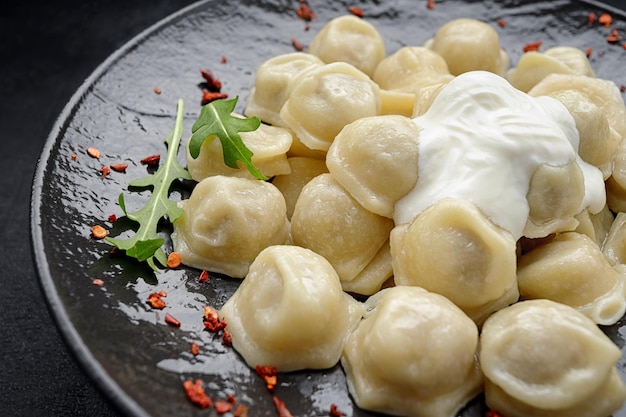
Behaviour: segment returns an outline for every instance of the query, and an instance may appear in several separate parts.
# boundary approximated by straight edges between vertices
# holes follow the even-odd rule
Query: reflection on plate
[[[162,141],[173,125],[177,98],[186,100],[186,138],[200,109],[200,68],[210,68],[223,83],[222,91],[240,98],[238,111],[242,111],[258,65],[272,56],[293,51],[292,37],[305,45],[329,19],[348,12],[349,5],[328,0],[310,2],[317,17],[307,25],[295,12],[298,2],[256,1],[205,1],[184,10],[149,29],[104,62],[73,97],[52,132],[45,147],[34,184],[32,215],[33,244],[43,288],[59,327],[90,376],[123,411],[134,416],[209,415],[193,406],[185,397],[180,381],[201,378],[213,399],[232,394],[256,416],[275,415],[274,406],[262,380],[231,349],[223,346],[219,338],[203,329],[202,317],[205,304],[219,309],[239,282],[213,274],[208,283],[198,283],[200,271],[191,269],[170,270],[156,276],[148,269],[110,254],[110,245],[91,239],[91,225],[105,224],[111,214],[122,216],[116,200],[130,179],[146,175],[146,167],[139,162],[143,157],[166,151]],[[588,12],[601,12],[600,5],[573,1],[436,1],[435,9],[427,9],[426,1],[400,0],[392,2],[359,3],[367,20],[375,24],[385,40],[388,54],[405,45],[419,45],[432,36],[440,25],[453,18],[473,17],[492,23],[515,64],[527,42],[543,41],[543,47],[569,45],[593,49],[591,63],[598,76],[626,85],[621,45],[608,45],[604,26],[587,24]],[[356,408],[348,395],[343,372],[338,366],[325,371],[280,374],[277,394],[295,416],[327,416],[332,403],[347,416],[374,415]],[[161,290],[167,293],[165,310],[153,311],[146,302],[148,294]],[[462,416],[483,416],[487,410],[479,397],[462,412]],[[102,178],[100,166],[113,163],[128,163],[127,173],[113,172]],[[605,330],[623,350],[622,322]],[[127,195],[127,207],[132,211],[144,201],[146,194]],[[168,312],[182,323],[180,328],[170,327],[163,319]],[[89,157],[86,151],[91,145],[101,150],[100,160]],[[193,341],[200,346],[200,355],[193,356],[189,347]],[[105,281],[102,287],[91,284],[96,277]],[[187,196],[190,190],[182,188],[178,197]],[[507,24],[503,28],[495,23],[502,18]],[[625,363],[618,364],[623,375]],[[617,414],[626,417],[626,409]]]

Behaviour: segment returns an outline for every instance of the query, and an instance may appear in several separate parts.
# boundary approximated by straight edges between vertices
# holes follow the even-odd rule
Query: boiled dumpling
[[[613,265],[623,264],[626,265],[626,213],[620,211],[615,217],[608,231],[608,234],[603,242],[602,251],[609,262]]]
[[[386,55],[384,41],[375,26],[364,20],[352,15],[344,15],[331,20],[319,31],[309,45],[308,52],[318,57],[326,63],[341,62],[349,63],[371,77],[377,65],[384,59]]]
[[[381,106],[380,89],[368,76],[351,65],[343,62],[336,62],[307,72],[296,81],[288,99],[282,108],[280,115],[284,122],[298,137],[302,143],[310,149],[326,151],[336,136],[344,126],[363,117],[379,115]]]
[[[356,277],[350,281],[342,281],[342,286],[345,291],[356,294],[369,296],[376,293],[387,284],[393,275],[392,262],[389,242],[387,241],[380,249],[374,257]]]
[[[478,341],[478,330],[474,322],[446,298],[417,287],[405,287],[399,286],[383,290],[368,299],[365,317],[346,342],[342,359],[342,364],[346,372],[349,390],[357,405],[366,410],[401,416],[426,417],[451,417],[482,390],[482,376],[477,363],[476,352]]]
[[[203,180],[196,185],[189,199],[182,202],[183,214],[173,223],[174,229],[172,236],[174,250],[180,253],[184,264],[193,267],[226,274],[238,279],[245,276],[252,261],[267,246],[290,243],[289,224],[287,217],[285,201],[279,190],[270,183],[250,179],[221,176],[212,176]]]
[[[579,223],[575,231],[586,235],[596,242],[599,247],[603,247],[603,244],[608,235],[614,220],[614,216],[608,207],[607,204],[600,212],[593,214],[588,211],[590,210],[584,210],[575,217]]]
[[[233,347],[241,354],[249,366],[274,366],[280,371],[292,371],[306,369],[327,369],[338,363],[346,338],[361,318],[363,310],[361,304],[343,292],[336,272],[324,258],[305,248],[279,245],[266,248],[259,254],[250,267],[249,273],[233,295],[220,310],[220,317],[226,320],[228,330],[232,338]]]
[[[517,303],[492,315],[483,326],[480,341],[480,363],[486,379],[485,391],[486,403],[492,409],[508,417],[607,417],[620,408],[626,399],[626,387],[620,378],[614,365],[621,357],[620,351],[611,341],[589,318],[572,308],[549,300],[534,300]]]
[[[311,180],[315,177],[323,173],[327,173],[328,170],[324,161],[318,159],[301,157],[294,157],[287,160],[290,166],[291,170],[290,174],[278,175],[272,180],[272,184],[276,186],[281,192],[285,198],[287,206],[287,217],[291,219],[296,202],[303,187]]]

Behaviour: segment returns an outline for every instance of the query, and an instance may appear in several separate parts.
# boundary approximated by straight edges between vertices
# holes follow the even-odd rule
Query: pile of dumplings
[[[189,199],[180,203],[185,212],[174,224],[173,243],[186,265],[244,279],[220,311],[232,336],[233,346],[250,366],[268,365],[285,372],[306,369],[325,369],[342,363],[350,393],[359,408],[392,415],[423,417],[453,416],[482,391],[488,407],[507,417],[551,416],[608,417],[626,403],[626,386],[615,369],[622,352],[597,326],[616,324],[626,310],[626,108],[615,83],[595,77],[584,52],[565,46],[525,54],[514,69],[492,26],[472,18],[448,21],[424,45],[403,47],[388,56],[381,35],[373,25],[356,16],[342,16],[327,22],[306,51],[272,57],[260,66],[244,113],[264,121],[259,130],[240,134],[254,154],[252,162],[270,181],[255,180],[247,171],[224,166],[219,140],[205,141],[197,159],[188,156],[188,170],[198,183]]]

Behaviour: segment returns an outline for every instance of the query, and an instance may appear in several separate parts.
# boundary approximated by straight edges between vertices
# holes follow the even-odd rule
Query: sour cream
[[[576,159],[583,173],[585,185],[585,196],[580,209],[587,208],[594,213],[604,208],[606,198],[603,177],[598,169],[582,161],[578,155],[579,137],[573,117],[561,103],[550,97],[532,97],[516,89],[503,78],[490,72],[472,71],[458,76],[443,88],[426,113],[413,121],[422,128],[419,139],[419,176],[415,188],[395,204],[394,219],[397,224],[408,223],[417,215],[436,202],[447,197],[468,199],[473,202],[496,224],[508,231],[517,239],[521,238],[529,213],[529,207],[526,197],[532,175],[540,165],[562,166]]]

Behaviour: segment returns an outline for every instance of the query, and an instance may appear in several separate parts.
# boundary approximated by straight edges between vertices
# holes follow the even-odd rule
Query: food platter
[[[139,161],[148,155],[165,154],[163,140],[173,126],[178,98],[185,100],[185,141],[200,110],[202,82],[199,69],[208,68],[222,81],[224,93],[240,97],[237,111],[242,111],[258,66],[272,56],[294,51],[294,40],[305,46],[329,19],[347,13],[351,3],[324,1],[309,3],[316,16],[308,22],[295,12],[298,2],[260,1],[202,1],[178,12],[139,35],[101,64],[70,100],[53,129],[44,148],[33,185],[32,212],[32,239],[41,285],[60,330],[88,375],[123,413],[133,416],[211,415],[215,411],[201,410],[186,400],[181,381],[201,379],[214,399],[233,397],[255,416],[273,416],[277,412],[262,380],[215,335],[203,330],[202,318],[204,305],[219,309],[240,282],[214,273],[207,283],[197,281],[201,271],[180,267],[156,275],[148,268],[111,253],[111,246],[91,237],[91,226],[98,224],[113,230],[123,226],[123,219],[111,224],[109,216],[123,217],[117,201],[131,179],[144,176],[150,170]],[[436,1],[434,9],[427,8],[427,2],[400,0],[392,2],[360,2],[365,18],[377,26],[390,53],[405,45],[421,45],[444,23],[456,17],[474,17],[492,24],[514,63],[522,55],[524,44],[541,41],[545,48],[564,44],[591,50],[590,61],[598,76],[626,85],[623,67],[626,50],[606,42],[607,28],[588,22],[588,13],[605,11],[600,4],[570,0],[548,1]],[[322,371],[281,374],[276,392],[294,416],[327,416],[332,405],[349,417],[376,415],[356,408],[349,395],[341,366]],[[624,352],[624,321],[603,329]],[[149,293],[165,291],[167,308],[155,311],[146,302]],[[465,417],[483,416],[487,410],[479,397],[460,413]],[[100,170],[104,164],[128,163],[126,171],[103,176]],[[147,194],[135,192],[126,199],[127,208],[139,208]],[[614,27],[625,29],[626,15],[612,8]],[[192,185],[183,183],[173,198],[186,198]],[[173,328],[163,320],[167,312],[182,324]],[[88,155],[89,146],[102,151],[99,160]],[[201,349],[197,356],[190,352],[192,341]],[[626,360],[617,365],[626,377]],[[105,282],[102,286],[92,284],[96,278]],[[626,416],[626,408],[615,415]]]

